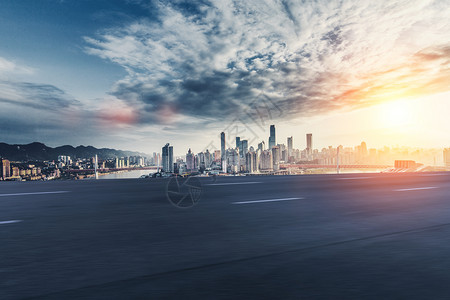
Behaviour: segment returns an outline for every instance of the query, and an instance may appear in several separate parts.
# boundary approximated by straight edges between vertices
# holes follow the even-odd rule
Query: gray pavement
[[[191,208],[179,209],[168,202],[166,195],[167,179],[144,179],[32,182],[0,182],[0,299],[40,298],[45,299],[173,299],[185,298],[226,299],[246,298],[263,299],[449,299],[450,292],[450,175],[446,173],[418,174],[352,174],[330,175],[221,177],[214,181],[210,178],[201,178],[202,190],[199,202]]]

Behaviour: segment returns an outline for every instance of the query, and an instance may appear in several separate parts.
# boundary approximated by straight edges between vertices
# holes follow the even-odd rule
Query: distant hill
[[[42,143],[36,142],[28,144],[16,144],[12,145],[5,143],[0,143],[0,156],[12,161],[53,160],[57,160],[58,155],[67,155],[73,158],[90,158],[97,154],[100,159],[106,159],[118,157],[139,156],[148,157],[149,155],[143,153],[105,148],[98,149],[92,146],[79,146],[75,147],[68,145],[61,146],[55,148],[49,147]]]

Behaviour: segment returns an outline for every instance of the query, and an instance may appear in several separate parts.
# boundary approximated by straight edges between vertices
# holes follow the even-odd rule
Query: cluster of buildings
[[[306,147],[302,149],[295,149],[292,136],[287,138],[286,143],[277,143],[275,125],[271,125],[267,145],[264,140],[254,146],[249,145],[249,141],[238,136],[234,137],[235,144],[231,145],[226,143],[226,137],[224,132],[220,133],[221,148],[210,152],[209,150],[195,154],[189,149],[185,157],[174,158],[173,146],[166,144],[162,149],[161,163],[154,164],[160,166],[163,172],[180,174],[206,172],[213,174],[218,173],[254,173],[259,174],[280,172],[281,167],[300,165],[322,165],[381,166],[394,166],[394,161],[407,160],[411,162],[420,161],[432,166],[442,165],[442,150],[436,149],[412,149],[404,147],[385,147],[381,149],[369,148],[365,142],[353,147],[345,147],[341,145],[337,147],[330,146],[321,150],[313,148],[313,137],[311,133],[306,134]],[[444,150],[444,164],[450,169],[450,148]]]
[[[140,156],[118,157],[100,161],[94,157],[89,159],[83,158],[78,158],[74,159],[66,155],[59,155],[56,161],[37,161],[32,163],[28,162],[10,162],[8,159],[0,158],[0,180],[21,180],[19,181],[50,180],[60,178],[70,178],[79,177],[80,172],[90,172],[95,169],[99,169],[105,172],[114,171],[118,169],[133,169],[148,166],[151,162],[145,157]]]
[[[18,164],[12,163],[8,160],[4,158],[0,158],[0,180],[49,180],[54,179],[60,177],[61,173],[60,170],[54,167],[52,168],[37,166],[33,164],[22,163]]]
[[[276,132],[275,125],[270,125],[270,134],[267,145],[267,147],[265,141],[261,141],[256,148],[249,145],[249,141],[238,136],[235,137],[235,145],[227,148],[226,137],[223,131],[220,136],[221,142],[221,149],[211,152],[207,149],[206,151],[195,154],[189,149],[184,159],[178,157],[174,162],[173,147],[167,144],[162,148],[162,161],[161,168],[163,172],[181,174],[198,172],[202,173],[206,171],[212,173],[263,173],[276,172],[280,170],[280,165],[286,163],[294,163],[301,160],[312,161],[314,157],[312,134],[308,133],[306,136],[307,146],[304,150],[293,149],[293,137],[287,137],[287,144],[276,144]]]
[[[161,154],[155,153],[150,157],[134,156],[113,158],[100,161],[95,157],[90,159],[82,158],[73,159],[66,155],[60,155],[56,161],[32,162],[11,162],[5,158],[0,158],[0,180],[49,180],[59,178],[72,178],[77,176],[74,171],[80,172],[99,169],[103,172],[140,168],[148,166],[157,166],[162,172],[170,174],[187,174],[202,173],[217,174],[222,173],[235,174],[239,173],[262,174],[271,174],[279,172],[283,169],[307,165],[312,166],[348,165],[353,166],[370,165],[368,166],[383,165],[392,166],[397,169],[412,169],[422,165],[435,166],[442,166],[450,171],[450,148],[440,149],[415,149],[404,147],[385,147],[381,149],[368,148],[365,141],[355,147],[331,146],[320,150],[313,147],[313,137],[311,133],[306,134],[306,144],[304,149],[295,149],[293,137],[287,137],[286,144],[277,142],[275,125],[271,125],[268,143],[261,141],[254,146],[249,145],[249,141],[238,136],[233,136],[232,143],[228,139],[228,144],[224,131],[220,135],[221,149],[202,152],[195,154],[190,148],[184,157],[174,157],[174,149],[168,142],[162,149]]]

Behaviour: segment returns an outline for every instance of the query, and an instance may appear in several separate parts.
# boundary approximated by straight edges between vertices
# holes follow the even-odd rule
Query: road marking
[[[401,189],[393,190],[398,192],[407,191],[423,190],[425,190],[434,189],[438,187],[420,187],[418,188],[409,188]]]
[[[352,180],[365,179],[374,178],[372,177],[347,177],[345,178],[336,178],[339,180]]]
[[[7,224],[22,222],[22,220],[11,220],[7,221],[0,221],[0,225]]]
[[[229,185],[235,185],[252,184],[258,184],[263,182],[236,182],[234,183],[219,183],[205,184],[208,185],[212,186]]]
[[[248,204],[259,203],[272,202],[285,201],[300,200],[305,198],[282,198],[281,199],[277,199],[259,200],[247,201],[235,202],[230,203],[232,204]]]
[[[69,193],[69,191],[68,191],[53,191],[49,192],[38,192],[20,193],[4,194],[0,194],[0,197],[15,196],[32,195],[52,194]]]

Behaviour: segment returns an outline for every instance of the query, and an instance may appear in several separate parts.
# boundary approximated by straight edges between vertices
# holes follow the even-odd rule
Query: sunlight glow
[[[416,111],[415,103],[409,99],[405,99],[403,100],[399,100],[387,102],[379,106],[380,116],[380,121],[383,127],[388,127],[394,129],[399,127],[403,127],[411,124],[414,115]]]

